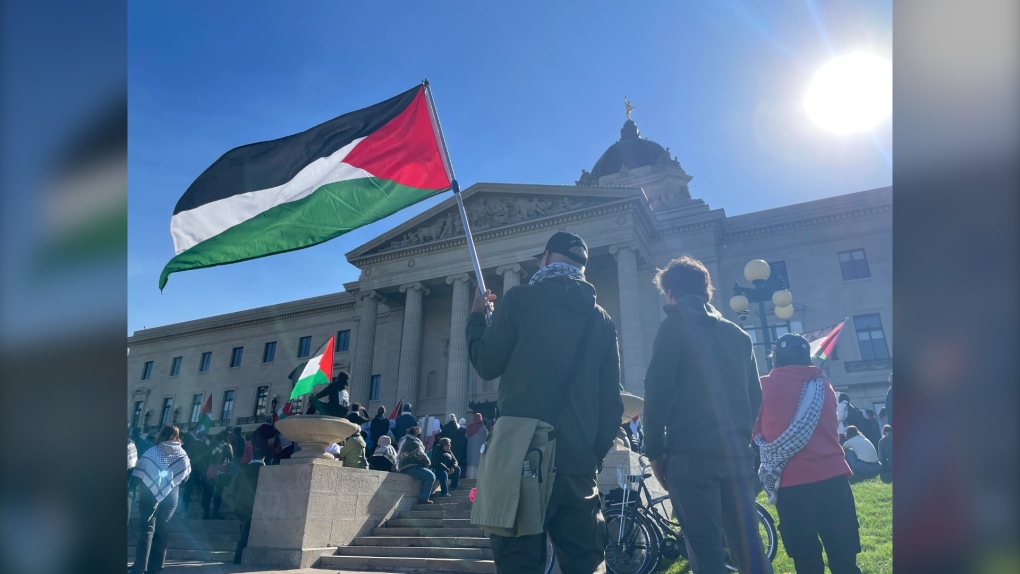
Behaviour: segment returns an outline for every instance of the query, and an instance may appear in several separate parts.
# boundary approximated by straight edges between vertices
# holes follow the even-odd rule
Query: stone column
[[[360,315],[356,345],[350,375],[350,400],[367,406],[370,390],[370,385],[373,368],[373,363],[378,307],[379,299],[375,291],[358,292]]]
[[[520,285],[521,281],[522,268],[519,263],[513,263],[513,264],[497,267],[496,273],[503,276],[503,289],[502,294],[504,295],[514,286]]]
[[[417,404],[417,393],[419,386],[420,362],[421,357],[423,296],[429,294],[429,289],[419,282],[400,285],[399,290],[406,294],[400,350],[396,400],[403,398],[403,402],[409,402],[413,405]]]
[[[446,282],[453,286],[451,314],[450,341],[448,355],[447,378],[446,413],[453,413],[460,417],[466,417],[468,405],[468,372],[469,364],[465,333],[466,324],[469,313],[469,307],[472,294],[469,276],[465,274],[458,274],[446,278]]]
[[[647,366],[644,361],[640,298],[640,290],[635,249],[629,245],[611,246],[610,251],[617,259],[618,271],[620,316],[617,321],[622,361],[624,386],[628,392],[644,397],[643,380]]]

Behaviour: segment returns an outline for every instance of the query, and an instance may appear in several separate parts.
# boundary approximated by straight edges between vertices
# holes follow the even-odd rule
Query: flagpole
[[[484,295],[486,288],[469,223],[459,184],[455,176],[436,108],[427,78],[423,83],[432,115],[433,121],[445,162],[451,181],[451,188],[454,194],[464,229],[470,256],[477,281],[478,293]],[[491,313],[487,307],[486,312],[487,318],[491,317]]]

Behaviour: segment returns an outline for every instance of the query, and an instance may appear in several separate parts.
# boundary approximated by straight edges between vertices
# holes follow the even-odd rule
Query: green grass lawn
[[[864,574],[884,574],[892,572],[892,485],[883,483],[876,478],[851,485],[854,493],[859,522],[862,551],[858,556],[857,563]],[[778,553],[773,563],[774,571],[778,574],[794,573],[793,560],[786,554],[780,537]],[[668,574],[677,574],[689,572],[686,560],[681,559],[673,562],[662,561],[658,571]],[[757,500],[771,512],[778,525],[778,517],[774,506],[767,504],[763,492]]]

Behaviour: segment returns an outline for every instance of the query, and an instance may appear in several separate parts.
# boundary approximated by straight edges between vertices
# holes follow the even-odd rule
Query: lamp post
[[[151,410],[149,410],[145,412],[143,425],[148,428],[148,424],[151,414]]]
[[[271,415],[276,413],[277,411],[278,400],[278,396],[274,395],[271,402],[271,408],[272,412]]]
[[[767,262],[757,259],[746,263],[744,270],[744,276],[754,287],[744,287],[735,282],[733,287],[734,295],[730,300],[730,307],[735,311],[742,323],[748,317],[750,304],[757,302],[765,349],[765,358],[768,370],[772,370],[770,328],[764,302],[771,300],[775,306],[775,315],[781,319],[788,319],[793,315],[792,296],[784,279],[778,276],[771,277],[771,269]]]
[[[177,420],[179,416],[180,409],[178,408],[174,408],[172,416],[172,420],[173,424],[177,424]]]

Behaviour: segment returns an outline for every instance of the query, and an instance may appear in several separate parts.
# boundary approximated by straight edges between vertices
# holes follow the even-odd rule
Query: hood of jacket
[[[569,278],[565,276],[559,276],[540,281],[535,284],[549,295],[557,303],[577,313],[586,313],[592,311],[596,304],[596,288],[588,282]]]
[[[718,322],[724,317],[709,303],[702,297],[697,295],[684,295],[674,304],[669,304],[664,307],[664,311],[670,316],[686,321],[706,323]]]

